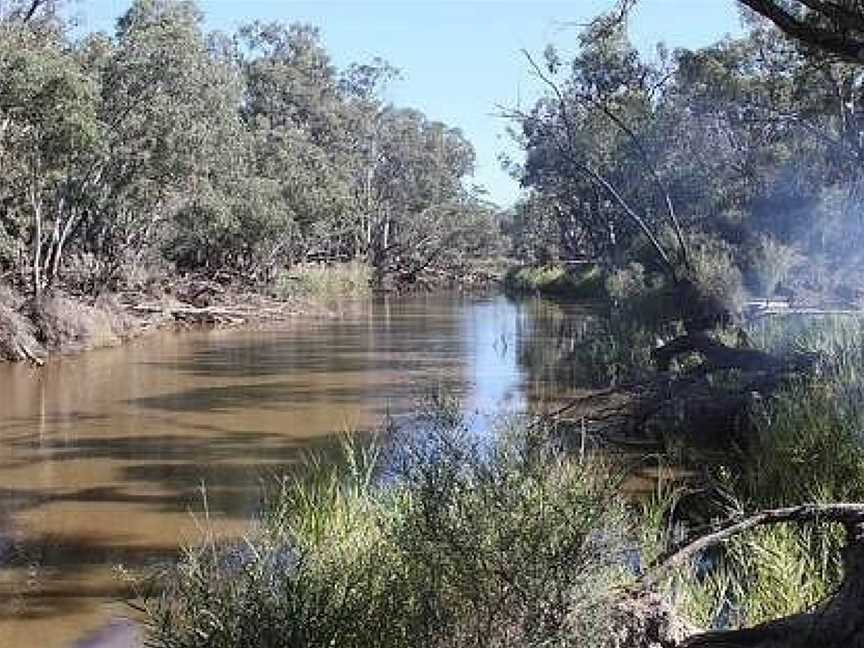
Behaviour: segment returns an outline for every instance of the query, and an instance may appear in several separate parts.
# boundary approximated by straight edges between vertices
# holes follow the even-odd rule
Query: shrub
[[[568,272],[564,267],[552,265],[539,267],[523,266],[513,267],[506,272],[504,279],[504,287],[508,292],[516,294],[538,294],[573,299],[591,299],[603,297],[605,293],[603,274],[599,267],[593,265],[580,267],[572,272]]]
[[[723,305],[729,312],[737,313],[742,310],[744,302],[744,292],[741,272],[736,264],[731,247],[721,240],[705,235],[691,237],[690,246],[691,278],[703,296]]]
[[[404,439],[383,466],[376,453],[349,443],[339,465],[313,460],[309,472],[280,482],[260,523],[242,545],[222,546],[212,541],[187,550],[179,565],[169,570],[165,593],[148,601],[150,645],[163,648],[314,646],[391,647],[600,645],[605,640],[613,587],[622,581],[624,558],[630,548],[628,519],[616,492],[614,477],[606,467],[589,460],[582,463],[563,454],[549,436],[535,428],[511,422],[495,439],[483,441],[469,437],[466,424],[446,408],[426,417],[422,435]]]
[[[606,290],[610,297],[617,300],[632,300],[645,294],[649,289],[648,280],[646,276],[645,269],[641,263],[635,262],[631,262],[624,268],[619,268],[612,271],[606,279]]]
[[[801,262],[801,255],[792,247],[781,243],[769,236],[759,236],[757,244],[747,251],[745,262],[748,285],[754,290],[763,295],[772,296],[782,281],[786,280],[791,270]]]

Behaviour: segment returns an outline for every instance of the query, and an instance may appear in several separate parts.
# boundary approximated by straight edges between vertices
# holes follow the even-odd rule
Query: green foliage
[[[58,14],[45,10],[45,19],[23,21],[18,8],[0,14],[0,165],[0,267],[31,278],[24,288],[39,296],[64,280],[76,289],[120,288],[145,258],[184,272],[229,273],[260,286],[270,284],[280,270],[305,261],[369,262],[382,277],[396,276],[408,284],[425,272],[462,271],[470,258],[498,253],[498,227],[493,208],[461,185],[473,164],[473,149],[461,132],[413,110],[388,106],[379,94],[396,72],[384,61],[350,65],[342,74],[331,62],[316,27],[258,23],[242,26],[234,36],[204,32],[203,16],[195,2],[183,0],[135,0],[119,20],[114,35],[88,34],[75,41]]]
[[[610,268],[621,269],[633,262],[643,265],[647,274],[685,275],[685,247],[690,247],[691,278],[725,303],[740,303],[740,275],[744,274],[749,289],[770,295],[782,284],[784,295],[797,290],[816,298],[852,291],[860,301],[861,245],[864,239],[861,217],[859,143],[863,117],[853,109],[864,70],[861,66],[822,60],[819,55],[795,47],[774,31],[757,22],[748,23],[749,33],[696,51],[660,49],[651,62],[636,53],[619,22],[598,19],[580,35],[576,54],[567,62],[551,47],[544,63],[531,60],[546,83],[546,93],[530,110],[513,111],[519,139],[527,157],[524,166],[514,171],[529,191],[517,217],[532,217],[532,224],[514,221],[527,243],[513,245],[523,260],[534,260],[541,238],[535,228],[557,229],[559,254],[586,256]],[[674,234],[673,211],[682,235]]]
[[[604,287],[602,277],[602,271],[597,267],[592,265],[570,272],[561,266],[552,266],[534,267],[526,266],[509,268],[505,275],[504,282],[505,289],[512,293],[539,294],[574,299],[592,299],[604,296]]]
[[[690,251],[691,277],[701,296],[717,301],[733,313],[740,312],[743,306],[744,296],[741,272],[736,264],[732,247],[723,241],[710,236],[692,236],[690,242]]]
[[[813,502],[860,501],[864,496],[864,448],[860,431],[864,422],[864,401],[860,368],[864,331],[859,318],[843,317],[773,318],[751,327],[751,338],[764,349],[791,357],[818,359],[814,376],[788,384],[766,400],[756,400],[750,413],[753,433],[732,457],[715,458],[709,465],[720,504],[714,509],[718,517]],[[840,583],[845,530],[830,524],[797,525],[789,524],[754,529],[731,540],[721,552],[698,558],[696,563],[679,571],[666,586],[679,602],[680,608],[705,627],[734,627],[749,626],[809,609],[826,598]],[[674,498],[660,502],[653,513],[644,520],[665,519],[675,508]]]
[[[642,296],[649,291],[648,281],[644,266],[637,262],[632,262],[623,268],[616,268],[611,272],[606,280],[606,290],[611,298],[621,301],[630,301]]]
[[[542,431],[511,423],[489,444],[470,439],[462,421],[451,409],[439,407],[427,414],[425,435],[401,444],[384,465],[377,451],[346,444],[342,461],[333,463],[312,459],[305,473],[283,480],[271,496],[263,520],[241,546],[219,546],[211,542],[188,550],[180,564],[169,573],[165,594],[149,601],[149,642],[162,648],[206,646],[403,646],[482,645],[496,646],[602,645],[613,588],[623,577],[621,565],[630,542],[628,518],[615,493],[615,475],[596,462],[581,463],[562,454]],[[385,464],[392,469],[385,483],[379,485],[374,477]]]

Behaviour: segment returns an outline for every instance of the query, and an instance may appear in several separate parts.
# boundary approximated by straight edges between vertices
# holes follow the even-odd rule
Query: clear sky
[[[506,124],[495,115],[497,105],[527,107],[540,92],[539,84],[532,78],[519,51],[523,48],[539,54],[550,41],[566,52],[580,25],[609,7],[613,0],[576,0],[549,2],[522,0],[392,0],[388,1],[344,0],[295,1],[291,0],[199,0],[208,28],[230,31],[241,23],[255,19],[308,22],[320,27],[325,45],[338,66],[379,56],[401,69],[404,79],[391,87],[387,96],[393,103],[419,108],[429,117],[461,128],[476,149],[477,165],[473,183],[485,186],[491,200],[505,206],[513,202],[519,192],[518,184],[500,169],[499,153],[519,154],[505,134]],[[630,27],[633,41],[641,50],[650,52],[659,40],[671,47],[700,47],[740,30],[735,0],[642,0]],[[115,19],[129,6],[129,0],[78,0],[73,11],[83,30],[112,30]]]

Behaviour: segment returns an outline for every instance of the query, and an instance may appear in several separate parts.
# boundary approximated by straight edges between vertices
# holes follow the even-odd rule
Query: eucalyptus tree
[[[580,36],[581,51],[566,67],[553,47],[546,50],[543,65],[527,55],[530,66],[549,91],[530,112],[515,114],[522,127],[522,140],[527,152],[522,184],[554,198],[563,247],[572,249],[582,245],[610,265],[616,265],[637,235],[645,238],[653,249],[659,266],[673,278],[687,262],[687,247],[660,162],[662,140],[657,131],[663,114],[662,87],[668,76],[663,68],[646,65],[626,39],[622,29],[593,26]],[[665,226],[674,233],[671,245],[660,234]]]
[[[166,246],[170,259],[187,263],[191,254],[199,264],[214,262],[208,256],[214,245],[187,226],[189,214],[196,214],[215,228],[231,228],[236,187],[244,180],[249,150],[238,112],[241,101],[242,83],[236,65],[208,40],[201,27],[202,16],[194,3],[165,0],[137,0],[118,22],[116,37],[98,69],[102,88],[102,119],[108,129],[104,167],[105,189],[98,218],[92,222],[90,242],[97,256],[118,259],[122,253],[155,245]]]
[[[415,273],[417,256],[429,242],[434,241],[434,245],[454,245],[464,239],[452,226],[444,226],[452,220],[437,218],[460,204],[468,204],[462,181],[473,170],[474,150],[459,130],[428,119],[418,110],[390,108],[381,114],[376,164],[369,179],[370,233],[371,241],[369,256],[379,281],[389,272]]]
[[[352,180],[351,173],[355,157],[351,148],[348,112],[337,71],[321,43],[318,31],[311,26],[255,23],[241,28],[239,34],[242,42],[241,63],[245,84],[242,116],[253,140],[254,162],[252,173],[257,179],[272,183],[281,200],[280,217],[272,221],[269,233],[288,262],[311,255],[325,258],[351,255],[342,242],[354,240]]]
[[[9,240],[13,241],[19,270],[29,272],[32,290],[37,300],[56,277],[66,242],[81,220],[80,199],[90,188],[92,175],[89,170],[93,157],[98,155],[102,130],[98,117],[98,89],[82,68],[58,29],[37,27],[22,21],[13,20],[0,23],[0,165],[3,169],[0,184],[0,225],[6,242],[6,264],[11,263]]]

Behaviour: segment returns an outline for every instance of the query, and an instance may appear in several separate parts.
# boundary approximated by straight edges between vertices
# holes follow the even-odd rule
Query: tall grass
[[[711,470],[720,503],[713,511],[718,518],[742,512],[817,502],[864,501],[864,375],[864,327],[861,319],[845,317],[767,319],[751,330],[751,336],[761,347],[774,353],[804,355],[814,358],[814,374],[791,381],[770,397],[756,400],[751,414],[751,437]],[[845,540],[842,529],[832,524],[789,525],[759,528],[734,539],[722,550],[681,571],[668,586],[682,601],[681,607],[697,622],[716,628],[750,625],[813,608],[836,587],[842,575],[842,550]]]
[[[274,288],[277,295],[284,298],[291,297],[299,297],[330,301],[348,297],[362,297],[370,294],[372,274],[371,269],[367,264],[353,261],[348,263],[334,264],[306,264],[298,265],[278,276]]]
[[[405,438],[384,462],[380,453],[346,443],[341,461],[334,464],[312,459],[304,474],[281,481],[271,493],[262,519],[241,545],[221,545],[211,541],[187,550],[179,564],[168,573],[166,592],[148,603],[150,645],[162,648],[322,646],[382,647],[603,645],[615,586],[625,580],[625,557],[632,546],[627,512],[616,494],[614,474],[605,465],[568,458],[542,430],[511,423],[493,440],[477,440],[451,412],[430,414],[422,438]]]

